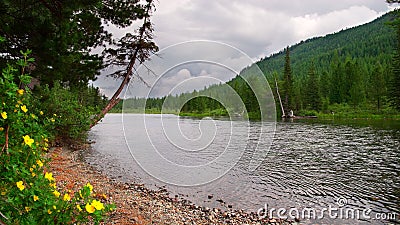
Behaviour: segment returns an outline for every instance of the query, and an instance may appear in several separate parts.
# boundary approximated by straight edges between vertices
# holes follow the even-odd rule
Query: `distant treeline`
[[[286,109],[292,110],[298,115],[311,115],[349,112],[371,114],[397,114],[396,107],[391,100],[395,78],[393,72],[394,60],[398,46],[396,27],[388,24],[395,19],[395,11],[385,15],[370,23],[322,37],[310,39],[290,47],[283,51],[266,58],[241,71],[240,75],[226,83],[239,94],[251,118],[259,118],[260,110],[258,102],[249,86],[242,77],[255,75],[254,70],[257,65],[261,69],[268,81],[276,100],[276,107],[279,117],[282,113],[277,96],[277,88],[281,93],[284,103],[287,95]],[[240,114],[240,109],[227,108],[215,100],[214,96],[225,96],[221,88],[224,84],[210,86],[204,90],[185,93],[178,96],[169,96],[160,98],[142,99],[133,99],[125,100],[126,109],[141,107],[152,112],[160,112],[167,97],[169,106],[164,105],[164,109],[180,109],[180,113],[223,115],[230,111]],[[183,104],[182,101],[192,99]]]

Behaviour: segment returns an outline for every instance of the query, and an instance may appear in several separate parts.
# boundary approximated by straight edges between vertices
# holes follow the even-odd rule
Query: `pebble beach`
[[[113,180],[100,172],[96,170],[84,161],[81,156],[82,150],[74,150],[64,147],[55,147],[49,152],[50,164],[50,169],[53,173],[59,187],[68,190],[75,191],[89,182],[93,185],[95,194],[100,198],[102,202],[113,203],[116,205],[116,209],[109,214],[103,224],[261,224],[298,224],[294,221],[289,221],[271,218],[259,218],[255,212],[246,212],[240,209],[226,209],[212,208],[196,205],[185,199],[170,196],[169,192],[164,187],[157,190],[152,190],[146,187],[142,184],[120,182]]]

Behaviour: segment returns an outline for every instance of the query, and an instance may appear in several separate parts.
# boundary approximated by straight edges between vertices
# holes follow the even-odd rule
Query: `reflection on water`
[[[250,137],[247,143],[247,148],[239,162],[226,175],[211,183],[194,187],[166,186],[172,192],[201,205],[224,208],[228,205],[256,212],[261,207],[290,209],[295,207],[300,210],[309,207],[319,211],[329,206],[339,207],[337,199],[344,200],[344,209],[364,210],[371,209],[371,218],[377,213],[397,213],[397,220],[399,216],[400,180],[399,176],[400,166],[400,133],[399,124],[391,123],[387,129],[380,129],[358,126],[302,122],[277,123],[275,137],[271,147],[264,157],[262,164],[254,172],[248,171],[248,164],[254,155],[253,149],[257,143],[261,148],[269,146],[256,138],[261,126],[260,122],[251,122],[250,129],[242,132],[248,132]],[[151,177],[138,166],[128,149],[123,135],[121,114],[110,114],[90,132],[90,139],[96,141],[91,152],[86,155],[87,161],[112,176],[121,180],[146,183],[150,187],[166,185]],[[189,164],[215,157],[211,151],[197,151],[196,154],[175,154],[170,159],[181,160]],[[193,133],[199,132],[199,119],[181,119],[186,129],[193,129]],[[124,124],[134,128],[142,116],[132,115],[124,118]],[[144,139],[137,134],[127,139],[139,147],[143,145]],[[160,135],[161,128],[156,124],[146,127],[150,135]],[[170,146],[160,137],[156,144],[167,155]],[[213,141],[215,146],[224,145],[228,137],[220,137]],[[231,122],[215,120],[215,126],[227,126]],[[323,222],[340,224],[339,220],[323,218]],[[385,222],[364,218],[360,219],[376,224]],[[146,121],[157,120],[158,116],[146,116]],[[217,199],[222,199],[226,204],[222,205]],[[209,194],[214,196],[209,200]],[[216,150],[215,155],[221,154]]]

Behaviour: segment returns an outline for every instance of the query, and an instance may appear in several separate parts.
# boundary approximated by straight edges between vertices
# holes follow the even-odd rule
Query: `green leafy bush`
[[[63,87],[59,82],[55,82],[54,86],[50,89],[47,85],[44,87],[39,89],[36,94],[40,97],[36,100],[41,103],[36,105],[43,107],[47,115],[51,115],[50,120],[55,120],[55,129],[53,131],[57,137],[73,139],[84,139],[87,131],[89,130],[92,116],[100,112],[102,101],[99,105],[90,104],[81,100],[87,93],[79,92],[68,87]],[[89,88],[83,87],[84,91]]]
[[[17,61],[17,67],[9,65],[2,72],[0,79],[0,175],[0,224],[79,224],[91,221],[97,224],[101,221],[105,213],[113,209],[113,205],[104,204],[93,198],[92,187],[89,183],[76,193],[60,190],[47,166],[46,152],[49,146],[49,139],[55,136],[50,131],[60,132],[58,126],[65,126],[65,119],[82,121],[90,113],[87,111],[79,112],[77,102],[60,87],[54,87],[59,95],[51,97],[58,101],[54,107],[60,107],[59,115],[66,115],[66,111],[69,110],[70,116],[66,118],[59,117],[46,110],[33,107],[34,100],[29,89],[19,88],[30,82],[30,77],[24,73],[26,65],[34,59],[28,58],[30,51],[22,52],[23,58]],[[80,131],[71,129],[67,131],[71,134]],[[16,79],[21,82],[17,86]],[[64,103],[60,102],[70,100]]]

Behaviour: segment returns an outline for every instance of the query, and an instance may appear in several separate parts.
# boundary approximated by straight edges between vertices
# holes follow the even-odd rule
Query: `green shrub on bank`
[[[21,85],[27,85],[30,81],[30,77],[24,74],[24,68],[34,59],[28,58],[29,51],[23,53],[23,58],[17,62],[18,67],[10,65],[2,70],[0,78],[0,182],[0,224],[80,224],[91,221],[97,224],[107,212],[113,209],[113,205],[105,204],[93,198],[92,187],[89,183],[76,193],[59,189],[56,182],[48,168],[45,156],[49,146],[49,139],[55,136],[50,131],[59,131],[56,127],[63,124],[63,118],[33,106],[34,101],[29,89],[21,89]],[[71,104],[74,108],[76,104],[72,100],[65,105]],[[75,111],[70,111],[70,119],[74,117]],[[16,79],[21,82],[17,86]],[[64,105],[59,101],[58,106]],[[60,93],[64,93],[59,89]]]
[[[39,97],[36,101],[37,101],[47,114],[52,116],[56,120],[53,132],[57,137],[66,138],[75,140],[79,139],[82,140],[86,138],[86,134],[90,127],[92,117],[100,112],[103,103],[100,99],[97,105],[89,104],[83,100],[91,89],[87,87],[82,87],[82,90],[88,90],[84,91],[73,90],[69,87],[63,87],[60,82],[55,82],[53,87],[51,88],[47,85],[43,87],[39,87],[35,94]],[[100,98],[95,92],[98,98]]]

